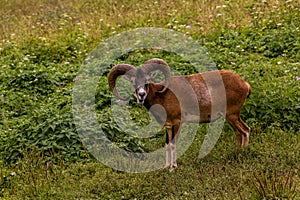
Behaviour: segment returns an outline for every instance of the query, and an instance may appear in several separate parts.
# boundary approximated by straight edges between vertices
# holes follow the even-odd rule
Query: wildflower
[[[29,55],[27,55],[24,57],[24,61],[29,61]]]
[[[300,79],[300,77],[298,76],[296,76],[296,81],[299,81]]]

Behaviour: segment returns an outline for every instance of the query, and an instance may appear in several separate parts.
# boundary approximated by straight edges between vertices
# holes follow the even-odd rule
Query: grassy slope
[[[104,1],[79,1],[75,0],[59,1],[26,1],[14,0],[0,2],[1,20],[1,49],[8,53],[0,59],[6,76],[14,76],[18,70],[27,66],[24,60],[27,54],[42,53],[52,58],[40,56],[33,69],[40,69],[40,65],[46,68],[51,76],[63,79],[63,87],[72,88],[72,80],[87,53],[95,47],[102,39],[114,34],[134,28],[151,26],[169,28],[186,33],[203,42],[218,65],[236,71],[248,80],[254,88],[253,98],[263,98],[259,105],[254,105],[250,98],[246,112],[251,116],[251,109],[258,113],[258,107],[264,108],[261,104],[266,103],[266,96],[272,96],[272,90],[280,89],[282,96],[268,101],[281,100],[287,94],[299,95],[299,90],[287,91],[291,85],[299,89],[299,84],[290,81],[299,71],[298,52],[286,52],[287,56],[268,56],[268,49],[254,50],[250,47],[261,48],[260,44],[251,33],[243,31],[248,28],[262,35],[270,30],[281,32],[289,31],[291,35],[299,38],[299,31],[296,27],[299,11],[296,1],[283,2],[271,1],[266,2],[244,1],[227,2],[221,1]],[[217,145],[211,153],[203,159],[197,159],[199,149],[203,136],[200,129],[199,134],[191,147],[179,161],[179,167],[173,174],[164,170],[142,174],[128,174],[115,171],[101,164],[92,162],[84,163],[50,165],[48,169],[37,162],[41,158],[29,155],[22,164],[7,168],[1,168],[0,172],[4,185],[0,187],[0,195],[10,198],[71,199],[80,198],[121,199],[251,199],[283,197],[291,197],[299,192],[299,130],[281,131],[275,122],[268,128],[264,130],[259,122],[253,120],[248,120],[252,127],[251,142],[249,149],[242,151],[234,149],[235,139],[231,130],[226,127]],[[50,97],[45,95],[45,99],[35,105],[50,103],[46,99]],[[26,118],[11,119],[11,121],[26,120]],[[50,63],[54,61],[59,63],[54,67]],[[266,39],[280,40],[284,37]],[[33,98],[30,103],[40,101]],[[17,177],[10,174],[17,171]],[[16,68],[12,67],[12,63],[17,64]],[[1,128],[6,131],[5,123]],[[237,46],[241,46],[241,50],[237,50]],[[68,48],[74,49],[69,53]],[[261,77],[261,73],[268,74]],[[14,124],[8,121],[9,126]],[[277,47],[268,46],[269,49]],[[275,35],[270,31],[270,35]]]

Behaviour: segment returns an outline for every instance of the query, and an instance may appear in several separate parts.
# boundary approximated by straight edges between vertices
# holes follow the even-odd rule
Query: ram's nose
[[[145,90],[143,88],[139,88],[141,89],[138,89],[137,93],[137,97],[138,103],[144,103],[144,101],[146,97],[146,95],[147,95]]]
[[[146,97],[146,93],[144,92],[140,92],[142,93],[138,93],[138,103],[144,103],[145,97]]]
[[[146,92],[142,91],[144,92],[140,92],[139,95],[141,98],[144,98],[146,94]]]

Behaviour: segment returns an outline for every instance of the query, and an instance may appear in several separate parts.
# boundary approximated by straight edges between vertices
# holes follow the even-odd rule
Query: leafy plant
[[[1,25],[0,42],[0,197],[7,199],[39,198],[44,199],[75,199],[79,198],[142,199],[205,199],[298,198],[299,190],[299,178],[298,174],[299,156],[300,87],[299,74],[300,9],[297,1],[178,1],[170,0],[153,2],[136,0],[104,1],[42,1],[32,0],[24,1],[12,0],[0,5],[0,21]],[[176,30],[202,43],[219,69],[228,69],[235,72],[252,85],[252,92],[242,111],[242,117],[251,127],[251,140],[249,149],[242,151],[234,149],[235,137],[232,131],[225,125],[222,135],[211,154],[201,160],[197,158],[206,127],[201,126],[192,145],[187,153],[179,159],[179,170],[172,174],[166,173],[162,170],[145,174],[127,174],[118,172],[97,163],[85,163],[86,158],[91,157],[82,144],[74,123],[75,117],[72,112],[72,96],[75,78],[88,53],[100,42],[113,35],[139,27],[161,27]],[[113,97],[107,86],[107,75],[109,68],[118,63],[125,62],[139,66],[148,59],[158,57],[165,59],[172,69],[183,74],[191,74],[197,72],[193,65],[174,53],[158,50],[141,49],[121,56],[116,60],[107,62],[104,74],[99,78],[95,100],[95,107],[98,123],[114,146],[133,152],[151,151],[164,146],[164,132],[151,133],[145,137],[136,131],[149,124],[152,120],[144,109],[135,104],[133,97],[128,106],[129,114],[124,118],[131,121],[130,127],[121,127],[116,123],[122,121],[122,117],[113,114],[111,108]],[[292,169],[288,173],[283,168]],[[73,164],[68,161],[80,161]]]

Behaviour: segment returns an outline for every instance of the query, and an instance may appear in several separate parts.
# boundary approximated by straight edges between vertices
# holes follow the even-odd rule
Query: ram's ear
[[[134,69],[136,68],[132,69],[128,71],[124,74],[121,76],[124,80],[130,81],[132,84],[135,83],[136,75],[136,69]]]
[[[164,77],[164,88],[160,91],[158,92],[163,93],[167,89],[170,81],[171,76],[171,72],[169,67],[167,63],[163,60],[158,58],[154,58],[145,62],[142,67],[144,72],[148,75],[147,80],[149,80],[154,77],[157,79],[157,74],[160,74],[156,71],[160,71]],[[154,72],[153,74],[150,72]]]
[[[153,71],[152,71],[146,75],[146,80],[149,81],[150,81],[156,78],[160,71],[161,70],[155,70]]]
[[[127,74],[123,75],[120,77],[123,78],[123,79],[131,82],[132,83],[136,82],[135,81],[135,77],[131,75]]]

